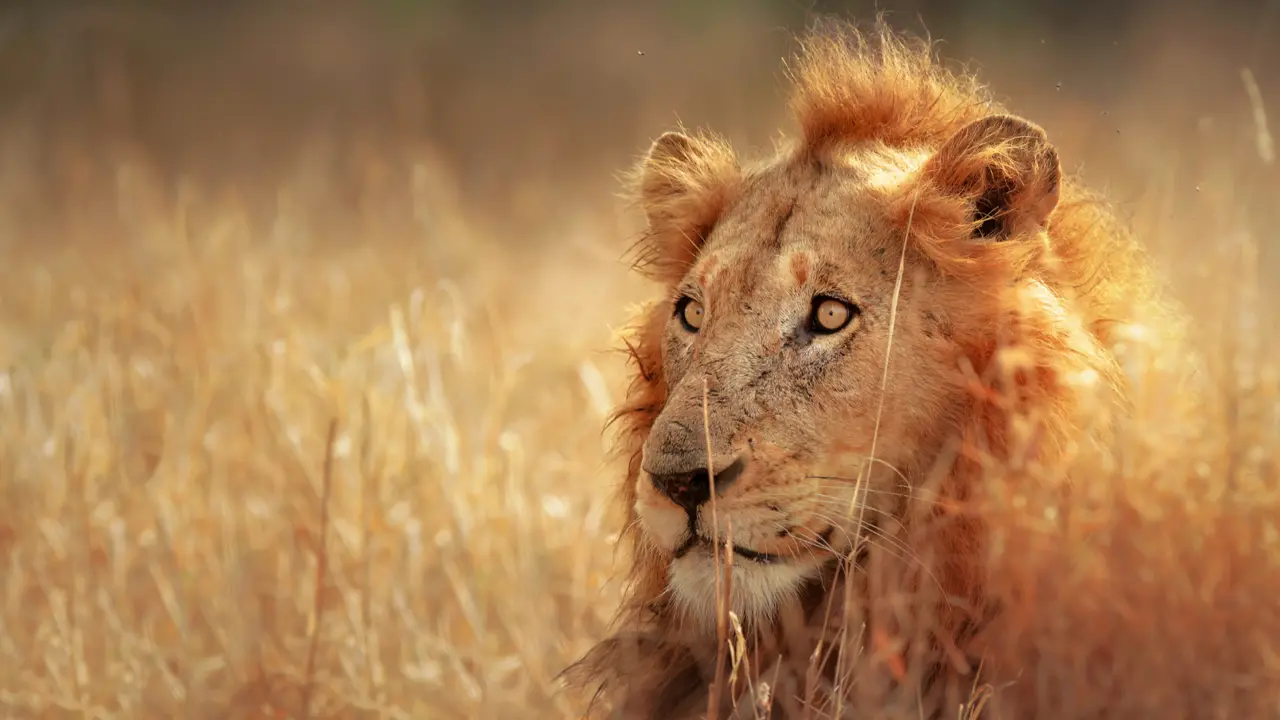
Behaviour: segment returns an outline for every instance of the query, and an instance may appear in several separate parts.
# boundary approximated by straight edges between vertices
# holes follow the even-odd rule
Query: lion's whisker
[[[860,529],[875,535],[879,537],[886,542],[891,544],[907,553],[911,553],[912,557],[907,557],[899,558],[906,560],[917,562],[923,562],[919,556],[912,553],[909,547],[904,540],[895,537],[888,534],[882,529],[872,524],[864,522],[860,524]],[[822,513],[817,513],[815,517],[839,528],[840,524],[836,519],[829,515]]]
[[[860,463],[868,463],[886,468],[891,471],[895,477],[904,483],[909,483],[909,480],[904,471],[890,463],[885,459],[872,456],[860,455],[850,455],[849,457],[855,459]]]
[[[895,523],[899,529],[906,529],[906,523],[902,518],[890,513],[883,512],[877,509],[876,512],[877,518]],[[812,498],[819,501],[824,501],[829,503],[847,505],[848,499],[841,497],[823,494],[816,494]],[[820,511],[823,506],[819,505]]]

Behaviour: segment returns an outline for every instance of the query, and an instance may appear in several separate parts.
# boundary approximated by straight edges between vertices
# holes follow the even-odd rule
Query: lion
[[[943,68],[929,42],[891,31],[881,18],[869,31],[832,23],[810,32],[789,75],[799,136],[759,163],[743,163],[728,142],[713,133],[676,129],[658,136],[637,168],[634,187],[646,221],[637,266],[664,291],[640,313],[628,342],[635,377],[615,417],[628,470],[620,489],[632,562],[616,631],[565,672],[570,684],[588,692],[592,710],[632,719],[714,716],[827,717],[858,707],[884,708],[895,689],[916,704],[911,717],[954,711],[970,694],[982,655],[981,637],[1000,608],[985,595],[983,522],[965,507],[992,464],[1049,466],[1074,447],[1104,440],[1110,424],[1085,413],[1100,404],[1124,408],[1128,382],[1114,348],[1127,322],[1165,308],[1142,251],[1102,202],[1064,168],[1044,128],[1001,107],[973,74]]]

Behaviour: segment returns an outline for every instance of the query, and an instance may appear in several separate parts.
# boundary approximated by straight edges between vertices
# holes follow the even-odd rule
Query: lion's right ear
[[[643,264],[663,277],[677,273],[682,274],[692,262],[732,196],[740,176],[740,168],[733,149],[723,140],[710,136],[692,136],[671,130],[663,134],[653,143],[639,167],[639,198],[649,225]]]

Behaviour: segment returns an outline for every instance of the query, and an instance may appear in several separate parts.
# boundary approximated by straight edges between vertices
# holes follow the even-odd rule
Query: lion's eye
[[[856,306],[835,298],[821,296],[814,299],[810,320],[810,328],[814,333],[829,334],[837,332],[845,328],[859,311]]]
[[[676,314],[685,328],[690,332],[697,332],[702,326],[704,315],[704,308],[702,304],[688,297],[683,297],[678,302],[676,306]]]

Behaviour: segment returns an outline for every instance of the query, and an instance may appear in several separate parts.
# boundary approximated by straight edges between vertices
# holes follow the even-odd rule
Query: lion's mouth
[[[733,550],[734,554],[748,560],[764,564],[780,563],[786,560],[783,556],[762,552],[734,545]],[[711,540],[694,532],[690,532],[684,543],[674,551],[674,559],[680,559],[696,548],[711,548],[713,545]]]

